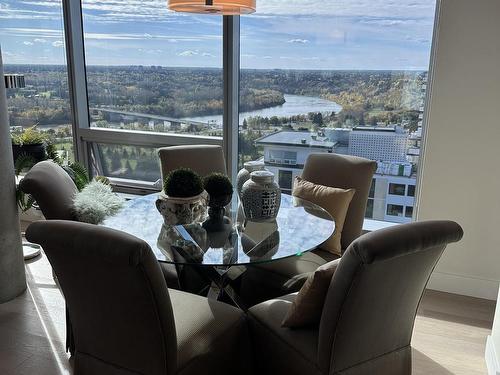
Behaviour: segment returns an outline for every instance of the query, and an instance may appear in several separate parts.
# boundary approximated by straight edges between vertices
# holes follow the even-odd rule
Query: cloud
[[[55,29],[30,28],[0,28],[0,35],[3,35],[11,37],[25,37],[38,38],[41,36],[48,38],[61,39],[62,35],[62,31]],[[42,39],[38,40],[33,40],[38,43]]]
[[[397,19],[377,18],[364,18],[366,19],[361,19],[360,22],[365,24],[372,25],[385,26],[383,27],[398,26],[413,23],[415,22],[415,20],[405,19]]]
[[[57,48],[65,46],[63,45],[65,44],[61,41],[54,41],[52,44],[52,46]]]
[[[205,52],[201,54],[203,55],[202,56],[206,57],[210,57],[212,58],[216,56],[210,53]]]
[[[39,43],[46,43],[47,41],[47,40],[39,38],[36,38],[35,37],[34,42]]]
[[[29,46],[33,45],[35,43],[28,41],[24,41],[23,44]]]
[[[31,21],[36,20],[60,20],[61,16],[60,12],[46,11],[39,10],[19,9],[11,8],[9,4],[0,4],[0,19],[6,19],[27,20]]]
[[[295,39],[288,40],[288,43],[301,44],[305,44],[309,43],[309,40],[305,39],[297,39],[299,38]]]
[[[263,15],[296,15],[315,16],[320,15],[338,17],[361,17],[365,16],[386,17],[390,15],[394,17],[406,17],[410,15],[413,17],[433,17],[435,8],[436,0],[400,0],[396,1],[378,0],[337,0],[333,1],[315,0],[289,0],[285,2],[282,0],[266,0],[258,2],[257,7],[256,17]]]
[[[85,32],[85,39],[102,40],[153,40],[151,39],[160,40],[164,40],[171,43],[184,42],[201,42],[211,40],[217,40],[221,38],[219,35],[205,35],[198,37],[177,36],[160,35],[157,34],[153,35],[149,34],[131,33],[101,33]]]
[[[186,51],[181,52],[176,55],[180,56],[185,57],[195,56],[199,54],[197,51],[190,50],[186,50]]]
[[[405,40],[412,42],[424,44],[430,44],[431,42],[431,40],[429,38],[423,37],[414,36],[406,35]]]

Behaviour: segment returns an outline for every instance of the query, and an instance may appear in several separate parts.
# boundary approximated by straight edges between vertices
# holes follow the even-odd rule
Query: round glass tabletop
[[[298,256],[313,249],[330,237],[334,233],[335,225],[333,219],[324,209],[310,202],[284,194],[281,195],[281,204],[277,218],[273,221],[255,222],[246,219],[235,193],[233,197],[232,209],[225,219],[225,224],[215,230],[202,223],[196,224],[169,226],[165,225],[162,217],[158,211],[155,204],[158,194],[151,194],[128,201],[120,212],[106,219],[102,225],[132,234],[148,243],[159,262],[212,266],[229,266],[268,262],[292,256]]]

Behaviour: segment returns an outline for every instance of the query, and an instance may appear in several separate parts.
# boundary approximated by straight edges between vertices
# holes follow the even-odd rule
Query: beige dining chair
[[[75,338],[74,370],[76,374],[95,374],[118,375],[135,374],[154,375],[177,374],[181,375],[200,374],[248,374],[251,370],[252,355],[245,316],[243,312],[226,304],[184,292],[168,289],[157,261],[147,243],[131,235],[105,227],[69,221],[52,220],[32,223],[27,229],[26,236],[30,241],[41,245],[58,276],[59,282],[70,310]]]
[[[330,283],[321,314],[319,325],[300,328],[283,328],[281,324],[296,296],[291,294],[256,305],[249,310],[250,325],[257,361],[256,373],[260,374],[315,375],[411,375],[411,339],[415,317],[420,300],[429,278],[448,243],[459,241],[464,233],[457,223],[450,221],[429,221],[400,225],[363,235],[352,243],[343,255]]]
[[[359,157],[326,153],[317,153],[309,155],[305,163],[302,175],[304,179],[313,183],[337,188],[348,189],[352,188],[356,190],[348,209],[342,232],[341,241],[342,249],[346,249],[352,242],[362,234],[362,229],[369,192],[377,165],[374,161]],[[308,274],[323,264],[338,258],[338,256],[319,247],[298,257],[294,257],[263,264],[248,267],[247,272],[242,276],[241,285],[241,293],[250,304],[252,304],[300,289]]]
[[[180,168],[189,168],[198,174],[202,177],[214,172],[225,174],[227,173],[224,155],[222,147],[217,145],[185,145],[181,146],[171,146],[158,149],[158,152],[161,163],[162,176],[164,177],[173,170]]]

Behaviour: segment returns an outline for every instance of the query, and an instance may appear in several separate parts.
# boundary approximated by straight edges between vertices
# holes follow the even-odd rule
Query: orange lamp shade
[[[178,12],[199,13],[222,15],[237,15],[253,13],[256,9],[256,0],[168,0],[168,9]]]

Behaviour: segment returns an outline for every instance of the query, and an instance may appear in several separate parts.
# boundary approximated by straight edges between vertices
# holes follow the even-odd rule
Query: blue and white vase
[[[261,160],[257,160],[259,161],[249,161],[244,163],[244,168],[239,171],[237,177],[236,182],[237,192],[240,197],[241,197],[241,191],[244,184],[244,183],[250,179],[250,174],[255,171],[262,170],[264,170],[265,166],[264,162]]]
[[[281,192],[279,186],[274,180],[274,174],[266,170],[261,170],[250,173],[250,179],[243,184],[241,195],[241,200],[245,216],[246,219],[252,221],[268,221],[276,218],[280,207]]]

